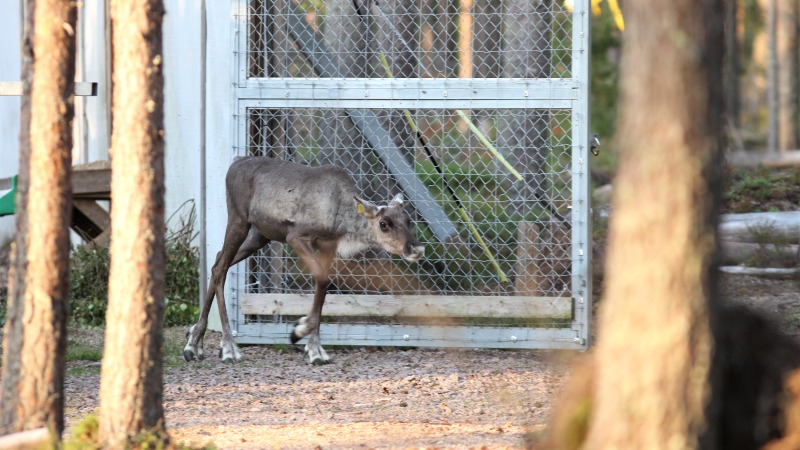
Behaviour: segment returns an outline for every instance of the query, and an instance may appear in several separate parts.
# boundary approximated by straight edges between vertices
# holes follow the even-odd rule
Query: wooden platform
[[[110,217],[108,212],[96,202],[110,200],[111,169],[110,161],[98,161],[90,163],[73,166],[72,180],[73,207],[71,228],[86,240],[97,243],[105,244],[110,236]],[[11,188],[11,178],[2,178],[0,182],[0,190],[5,190]]]

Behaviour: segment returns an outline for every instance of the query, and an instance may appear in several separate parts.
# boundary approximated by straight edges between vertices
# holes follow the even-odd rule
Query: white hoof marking
[[[243,357],[235,343],[231,341],[226,342],[223,338],[220,345],[221,349],[221,355],[223,362],[237,362],[242,361]]]
[[[330,362],[330,357],[321,345],[313,346],[306,344],[305,349],[305,356],[308,364],[326,364]]]
[[[300,318],[297,323],[294,329],[294,332],[297,337],[301,338],[306,336],[310,333],[311,329],[308,324],[308,320],[306,316]]]

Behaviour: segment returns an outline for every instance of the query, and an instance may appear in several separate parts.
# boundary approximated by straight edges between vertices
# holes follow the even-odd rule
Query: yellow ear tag
[[[361,214],[364,214],[365,212],[364,206],[360,203],[358,203],[357,206],[357,212]]]

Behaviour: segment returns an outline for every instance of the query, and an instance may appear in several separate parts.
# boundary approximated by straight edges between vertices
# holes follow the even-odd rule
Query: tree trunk
[[[38,0],[34,8],[33,65],[30,112],[28,195],[22,215],[36,220],[28,220],[23,292],[15,291],[15,296],[22,294],[23,300],[20,354],[27,356],[20,359],[18,377],[12,401],[14,428],[20,431],[45,426],[58,435],[63,431],[63,387],[66,335],[65,323],[69,248],[69,227],[71,215],[71,185],[70,181],[75,60],[75,31],[77,14],[74,3],[66,0]]]
[[[768,132],[767,141],[767,151],[774,152],[778,150],[780,130],[779,109],[779,70],[777,42],[778,30],[778,4],[780,0],[768,0],[767,11],[767,19],[766,23],[767,29],[767,99]]]
[[[594,367],[591,407],[583,448],[696,449],[705,425],[705,405],[711,391],[707,381],[711,370],[712,343],[709,299],[714,288],[712,266],[715,250],[715,233],[721,162],[720,128],[721,92],[718,81],[721,75],[722,0],[676,0],[669,2],[626,2],[620,124],[620,163],[614,193],[614,213],[610,228],[606,286],[601,311]]]
[[[739,9],[737,5],[737,0],[728,0],[724,2],[725,14],[724,24],[725,42],[725,66],[724,75],[725,97],[725,110],[729,125],[738,130],[740,123],[740,67],[739,44],[737,29],[738,22],[737,17],[737,13]]]
[[[19,160],[18,191],[16,199],[16,208],[20,213],[16,214],[16,233],[11,247],[6,322],[4,327],[2,365],[0,375],[0,435],[16,431],[20,428],[16,426],[16,410],[17,388],[19,380],[22,350],[22,318],[24,309],[25,276],[27,265],[28,217],[23,213],[27,208],[27,199],[30,182],[29,178],[30,142],[30,108],[33,65],[33,13],[35,6],[35,0],[26,0],[24,4],[24,17],[21,47],[21,77],[23,89],[21,100],[21,113],[19,143]]]
[[[796,0],[778,0],[777,10],[776,37],[775,51],[777,55],[778,66],[777,71],[778,124],[778,150],[782,152],[797,148],[797,95],[796,91],[797,65],[797,16]]]
[[[796,404],[786,400],[785,387],[797,403],[796,390],[783,384],[792,370],[800,365],[800,345],[757,314],[739,306],[717,300],[716,242],[721,171],[721,89],[722,0],[675,0],[671,2],[635,2],[627,4],[620,126],[620,161],[613,201],[614,213],[610,226],[607,282],[602,305],[598,343],[589,365],[593,377],[576,377],[567,391],[578,398],[565,398],[556,414],[556,436],[547,448],[756,449],[785,434]]]
[[[163,441],[167,440],[163,415],[162,332],[164,305],[164,267],[165,261],[163,87],[162,24],[164,10],[161,0],[114,0],[111,4],[114,63],[112,157],[112,211],[111,260],[104,358],[102,362],[100,398],[100,441],[110,447],[121,447],[137,434],[150,431]]]

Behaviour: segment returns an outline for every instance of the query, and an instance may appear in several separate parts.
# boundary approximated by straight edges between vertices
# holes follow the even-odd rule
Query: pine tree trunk
[[[162,29],[163,7],[161,0],[112,0],[111,13],[113,32],[112,40],[114,60],[113,88],[112,177],[112,211],[111,260],[105,346],[101,376],[100,407],[100,440],[110,447],[119,448],[136,435],[149,431],[166,441],[162,401],[163,395],[162,366],[162,331],[164,307],[164,267],[165,261],[163,89]]]
[[[725,14],[724,28],[725,38],[725,67],[724,71],[725,101],[725,110],[729,125],[737,129],[740,124],[740,79],[741,75],[739,49],[739,38],[737,30],[738,21],[737,14],[739,11],[736,0],[729,0],[724,2]]]
[[[16,426],[16,410],[17,388],[19,380],[22,350],[22,317],[24,310],[25,275],[27,266],[28,216],[20,212],[16,217],[14,241],[11,248],[6,323],[4,327],[2,370],[0,374],[0,435],[17,431],[21,428]],[[21,212],[26,211],[28,187],[30,183],[29,176],[30,144],[31,92],[33,65],[33,13],[35,6],[35,0],[25,0],[24,5],[24,18],[21,51],[21,76],[23,91],[21,99],[21,110],[19,144],[19,160],[18,191],[16,199],[16,209]]]
[[[75,41],[76,13],[75,4],[67,0],[37,0],[34,10],[33,73],[31,86],[28,187],[25,209],[20,213],[28,218],[23,291],[15,290],[14,296],[23,295],[20,359],[14,398],[13,425],[18,431],[46,426],[59,435],[63,430],[63,396],[64,358],[66,339],[66,306],[71,208],[71,165],[73,104],[75,65]]]
[[[712,263],[714,257],[721,161],[720,128],[721,108],[722,0],[674,0],[670,2],[626,2],[620,126],[620,164],[615,184],[614,213],[610,229],[606,286],[602,306],[596,351],[593,405],[585,448],[697,448],[705,423],[706,401],[710,394],[709,378],[712,357],[711,302],[714,285]]]
[[[776,37],[776,50],[778,64],[777,71],[778,123],[778,150],[782,152],[797,149],[797,95],[796,91],[797,67],[796,61],[797,57],[797,6],[795,0],[778,0],[777,10]]]

